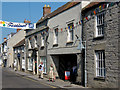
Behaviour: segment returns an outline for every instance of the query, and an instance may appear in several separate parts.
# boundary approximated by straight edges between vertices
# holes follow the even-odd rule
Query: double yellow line
[[[22,77],[22,78],[33,81],[34,82],[40,83],[40,84],[51,87],[52,88],[58,88],[53,86],[52,86],[38,81],[32,79],[27,77]],[[21,76],[22,75],[16,74],[17,76]]]
[[[23,77],[23,76],[21,76],[21,75],[16,73],[15,74],[20,77],[21,77],[28,80],[30,80],[34,82],[39,83],[43,85],[51,87],[51,88],[58,88],[32,79],[27,77]],[[6,71],[5,72],[10,73],[10,72]],[[12,72],[11,72],[12,73]]]

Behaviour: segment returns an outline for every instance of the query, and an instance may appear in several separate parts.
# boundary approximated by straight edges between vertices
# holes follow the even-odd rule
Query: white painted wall
[[[8,52],[7,56],[8,54],[8,58],[7,67],[9,67],[11,65],[12,66],[14,60],[13,59],[14,52],[13,51],[13,47],[18,43],[25,38],[25,31],[23,30],[21,30],[14,35],[14,36],[9,39],[7,44],[8,48],[9,48],[7,54]]]

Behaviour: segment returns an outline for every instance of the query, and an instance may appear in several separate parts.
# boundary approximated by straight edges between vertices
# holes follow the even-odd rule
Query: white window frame
[[[73,42],[73,28],[71,29],[68,27],[75,24],[73,22],[68,24],[67,36],[67,40],[68,44],[69,42]]]
[[[14,50],[15,54],[17,53],[16,47]]]
[[[22,69],[25,69],[25,64],[26,66],[25,62],[25,58],[23,56],[22,61]]]
[[[55,28],[54,30],[53,41],[53,45],[58,44],[58,28]]]
[[[24,52],[24,47],[22,47],[22,52]]]
[[[104,78],[106,74],[105,67],[105,51],[103,50],[97,50],[95,51],[95,55],[96,69],[96,77],[103,77]]]
[[[95,33],[95,37],[103,37],[104,35],[104,24],[105,16],[105,12],[100,12],[100,13],[96,15],[95,23],[96,21],[95,26],[96,24],[95,28],[96,27]]]
[[[44,47],[45,43],[45,39],[44,35],[45,34],[41,35],[41,47]]]
[[[28,69],[29,71],[33,71],[33,62],[32,58],[28,58]]]
[[[32,47],[30,41],[30,39],[28,39],[28,48],[31,49]]]
[[[47,61],[45,56],[41,56],[40,58],[40,62],[43,62],[44,68],[43,73],[45,73],[46,75],[47,71]]]
[[[20,48],[18,48],[18,53],[20,53]]]
[[[37,47],[37,38],[36,37],[38,36],[34,36],[34,46]]]

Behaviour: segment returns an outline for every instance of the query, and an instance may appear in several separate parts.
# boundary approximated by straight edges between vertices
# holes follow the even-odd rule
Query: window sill
[[[72,43],[74,42],[72,41],[67,41],[67,44]]]
[[[99,35],[101,36],[94,36],[94,38],[100,38],[105,36],[103,35]]]
[[[44,46],[41,46],[41,48],[44,48]]]
[[[58,46],[57,42],[56,44],[53,44],[53,48],[54,47]]]
[[[94,77],[94,80],[98,80],[105,81],[105,77]]]
[[[102,36],[94,36],[94,39],[100,39],[104,38],[104,35],[100,35]]]

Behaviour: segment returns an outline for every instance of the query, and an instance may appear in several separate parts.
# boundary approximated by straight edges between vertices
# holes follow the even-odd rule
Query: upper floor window
[[[20,53],[20,48],[18,48],[18,53]]]
[[[54,28],[54,33],[53,40],[53,44],[58,44],[58,28],[56,28],[55,30]]]
[[[32,48],[31,43],[31,38],[29,38],[28,41],[28,48],[31,49]]]
[[[67,37],[67,42],[72,42],[73,40],[73,26],[74,28],[73,23],[69,23],[71,24],[68,24]]]
[[[95,55],[96,69],[96,76],[99,77],[105,77],[105,51],[103,50],[97,50],[96,52],[95,50]]]
[[[44,47],[45,41],[45,37],[43,33],[41,36],[41,47]]]
[[[104,34],[104,22],[105,14],[106,13],[102,12],[96,15],[96,29],[95,36],[98,37],[105,35]]]
[[[37,47],[37,36],[35,36],[34,39],[34,46]]]
[[[14,52],[17,53],[17,51],[18,50],[14,49]]]
[[[24,47],[20,48],[22,49],[22,52],[24,52]]]

